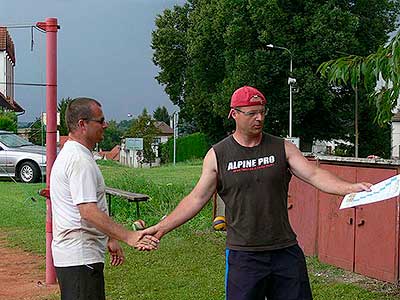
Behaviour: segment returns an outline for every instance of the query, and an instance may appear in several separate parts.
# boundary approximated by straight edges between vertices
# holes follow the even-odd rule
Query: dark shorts
[[[254,252],[226,250],[226,300],[265,300],[266,297],[269,300],[312,300],[312,295],[307,272],[304,254],[298,244],[284,249],[269,251]]]
[[[61,294],[61,300],[105,300],[104,275],[103,276],[104,263],[95,263],[95,264],[67,267],[55,267]]]

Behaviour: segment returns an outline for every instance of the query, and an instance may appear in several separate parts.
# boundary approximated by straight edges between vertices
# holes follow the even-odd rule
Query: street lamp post
[[[293,69],[293,65],[292,60],[293,62],[293,56],[291,51],[287,48],[273,45],[274,44],[269,44],[268,43],[267,48],[276,49],[278,49],[286,51],[290,54],[290,73],[288,78],[289,92],[289,137],[292,137],[292,114],[293,108],[292,89],[292,85],[296,83],[296,79],[292,77],[291,77]]]
[[[170,120],[170,124],[173,129],[173,164],[175,167],[176,163],[176,140],[178,136],[178,126],[179,112],[175,111],[172,115]]]

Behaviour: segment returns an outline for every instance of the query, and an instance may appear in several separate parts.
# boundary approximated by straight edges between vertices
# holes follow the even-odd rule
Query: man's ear
[[[236,120],[236,119],[238,112],[237,111],[233,109],[232,112],[231,117]]]
[[[78,127],[79,129],[83,129],[87,126],[86,125],[83,119],[80,119],[78,122]]]

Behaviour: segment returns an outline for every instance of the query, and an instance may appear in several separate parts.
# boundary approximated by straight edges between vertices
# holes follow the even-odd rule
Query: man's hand
[[[349,186],[349,190],[348,194],[357,192],[366,191],[371,191],[370,186],[371,188],[372,184],[367,182],[363,182],[359,183],[354,183]]]
[[[158,248],[159,240],[155,237],[151,235],[146,234],[144,231],[131,231],[128,238],[127,243],[130,246],[140,250],[154,250]]]
[[[143,230],[144,231],[140,231],[143,235],[150,236],[151,236],[158,240],[158,242],[165,233],[162,230],[158,223],[157,225],[153,226]],[[143,243],[141,239],[137,245],[136,249],[141,250],[139,251],[150,250],[146,248],[146,243]]]
[[[108,245],[107,245],[111,258],[111,265],[114,266],[118,266],[124,263],[125,258],[123,252],[123,251],[117,240],[109,238]]]

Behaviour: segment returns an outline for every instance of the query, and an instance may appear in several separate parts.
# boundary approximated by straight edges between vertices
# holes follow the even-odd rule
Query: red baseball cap
[[[266,100],[264,96],[260,91],[253,87],[249,86],[243,86],[235,91],[232,96],[231,99],[230,105],[231,109],[229,113],[228,118],[230,118],[233,111],[233,108],[238,107],[252,106],[259,105],[266,105]]]

